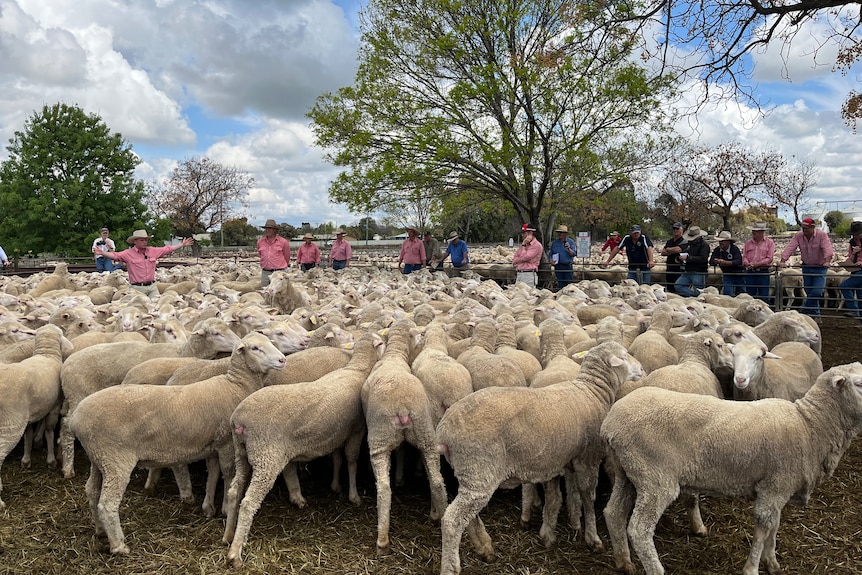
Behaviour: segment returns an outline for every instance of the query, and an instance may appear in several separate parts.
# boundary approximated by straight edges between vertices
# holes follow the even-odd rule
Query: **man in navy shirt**
[[[566,225],[559,225],[555,231],[558,233],[558,238],[551,243],[549,257],[554,267],[558,289],[562,289],[567,285],[573,282],[573,259],[577,254],[576,243],[570,238],[568,238],[568,229]]]
[[[612,249],[606,261],[602,263],[601,267],[606,268],[621,249],[625,249],[628,261],[628,270],[627,279],[632,279],[642,284],[650,284],[651,276],[651,269],[655,266],[653,243],[647,236],[642,233],[639,225],[633,225],[630,229],[630,234],[623,239],[619,246]]]

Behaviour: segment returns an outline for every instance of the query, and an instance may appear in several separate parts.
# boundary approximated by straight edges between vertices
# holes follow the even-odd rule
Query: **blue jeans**
[[[695,297],[699,295],[700,291],[705,285],[706,273],[698,272],[690,272],[686,271],[679,277],[675,283],[675,287],[676,293],[684,297]]]
[[[332,263],[332,269],[335,270],[340,270],[345,268],[347,263],[347,260],[333,260]]]
[[[856,271],[848,278],[843,281],[840,285],[840,290],[843,297],[846,309],[858,317],[862,317],[862,312],[859,307],[860,301],[862,298],[862,271]]]
[[[111,272],[115,269],[114,262],[106,257],[97,257],[95,261],[97,272]]]
[[[403,266],[403,274],[409,274],[415,271],[422,269],[422,264],[409,264],[405,263]]]
[[[820,298],[822,297],[826,283],[827,268],[823,266],[808,266],[802,265],[803,281],[803,286],[806,294],[806,298],[800,311],[806,314],[820,316]]]
[[[573,268],[572,264],[558,264],[555,266],[555,272],[558,290],[563,288],[574,281]]]
[[[745,276],[740,273],[742,272],[722,272],[722,294],[724,295],[735,296],[745,291]]]
[[[645,265],[638,264],[636,265],[630,265],[628,269],[627,279],[632,279],[641,284],[650,285],[651,281],[651,270]]]
[[[770,276],[770,272],[759,272],[751,271],[745,277],[746,292],[753,297],[769,303]]]

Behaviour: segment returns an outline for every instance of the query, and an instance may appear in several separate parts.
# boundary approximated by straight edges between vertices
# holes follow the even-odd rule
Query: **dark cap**
[[[672,226],[673,229],[681,229],[683,228],[683,224],[680,222],[675,222]]]
[[[432,235],[431,231],[425,231],[424,234],[424,236],[432,236]]]
[[[531,231],[535,232],[536,228],[533,224],[529,223],[524,223],[521,229],[522,233],[527,231]]]
[[[630,229],[630,233],[641,232],[641,227],[638,225],[632,225]]]

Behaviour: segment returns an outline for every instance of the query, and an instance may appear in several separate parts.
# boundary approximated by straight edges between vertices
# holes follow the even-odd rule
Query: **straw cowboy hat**
[[[262,227],[263,229],[270,228],[278,229],[278,225],[276,223],[274,219],[268,219]]]
[[[146,230],[141,229],[139,230],[135,230],[132,235],[127,238],[127,243],[133,243],[137,239],[150,239]]]
[[[305,233],[302,238],[304,240],[309,239],[314,240],[316,239],[314,235],[310,233]]]
[[[753,231],[768,231],[767,223],[764,221],[757,221],[751,226],[746,226],[746,229]]]
[[[335,235],[343,235],[345,234],[345,230],[342,228],[337,228],[334,232]]]
[[[447,239],[452,240],[460,237],[457,231],[452,231]]]
[[[690,226],[686,232],[683,236],[686,241],[693,241],[700,237],[707,237],[708,233],[702,230],[697,226]]]
[[[566,225],[559,225],[555,231],[557,233],[568,233],[568,229]]]
[[[730,241],[732,243],[736,242],[736,238],[733,238],[731,232],[724,230],[715,236],[715,240],[721,241],[726,240]]]
[[[406,231],[410,231],[411,230],[417,233],[418,235],[419,231],[418,228],[412,225],[408,225],[405,229]]]

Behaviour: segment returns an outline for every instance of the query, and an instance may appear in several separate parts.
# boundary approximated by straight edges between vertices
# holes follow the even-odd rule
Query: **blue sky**
[[[363,217],[328,201],[327,189],[336,172],[312,145],[313,138],[305,115],[318,94],[351,84],[356,66],[359,2],[348,0],[211,0],[204,2],[185,0],[77,0],[0,0],[0,160],[6,157],[5,143],[31,114],[60,100],[100,115],[112,130],[123,134],[143,160],[138,176],[162,180],[181,159],[202,155],[249,172],[256,180],[247,217],[257,225],[269,218],[299,226],[299,222],[349,224]],[[735,139],[755,149],[770,148],[786,154],[813,158],[820,170],[819,184],[811,196],[829,209],[846,206],[829,202],[859,199],[862,210],[862,136],[853,135],[838,116],[842,99],[851,88],[858,88],[859,70],[844,77],[830,71],[828,53],[816,67],[808,53],[821,32],[814,28],[802,36],[787,59],[787,70],[777,49],[754,55],[758,95],[776,106],[765,118],[745,106],[724,101],[699,113],[695,122],[680,123],[682,134],[709,144]]]

